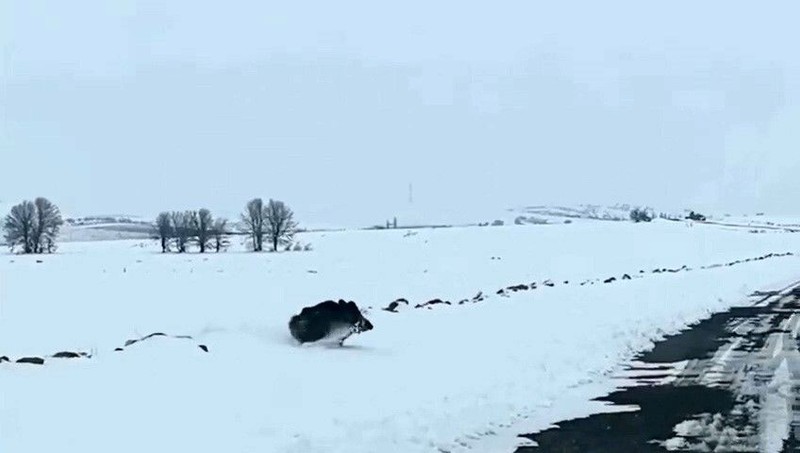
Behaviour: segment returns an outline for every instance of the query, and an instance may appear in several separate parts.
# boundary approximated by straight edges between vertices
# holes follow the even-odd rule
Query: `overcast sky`
[[[798,2],[675,1],[665,2],[406,1],[401,2],[349,1],[150,1],[78,2],[22,0],[0,2],[0,200],[8,202],[45,194],[73,214],[126,213],[150,216],[161,210],[208,207],[231,216],[252,196],[284,199],[306,223],[375,223],[407,207],[408,183],[413,183],[416,204],[463,209],[550,203],[627,202],[674,208],[696,207],[743,212],[800,213],[800,35]]]

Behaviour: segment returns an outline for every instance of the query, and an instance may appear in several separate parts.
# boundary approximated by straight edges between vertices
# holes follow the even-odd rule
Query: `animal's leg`
[[[351,331],[350,331],[339,340],[338,344],[340,347],[343,346],[344,341],[350,336],[351,336],[353,332]]]

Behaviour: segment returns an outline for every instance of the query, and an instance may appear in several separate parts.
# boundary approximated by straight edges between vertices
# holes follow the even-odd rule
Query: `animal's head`
[[[352,300],[343,304],[347,311],[351,322],[356,332],[363,332],[368,331],[373,329],[372,323],[367,319],[365,317],[366,312],[360,310],[357,306]]]
[[[357,328],[359,332],[361,332],[368,331],[373,329],[373,326],[371,322],[362,315],[364,314],[360,314],[360,318],[358,323],[357,324]]]

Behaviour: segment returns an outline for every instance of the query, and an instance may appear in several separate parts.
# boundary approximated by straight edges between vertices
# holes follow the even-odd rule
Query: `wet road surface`
[[[778,452],[800,451],[800,296],[800,283],[780,291],[754,295],[753,304],[716,314],[678,334],[657,343],[651,351],[641,354],[619,377],[619,390],[599,400],[620,406],[621,412],[607,413],[557,423],[558,427],[523,436],[537,443],[539,447],[520,447],[516,453],[551,452],[598,452],[733,451]]]

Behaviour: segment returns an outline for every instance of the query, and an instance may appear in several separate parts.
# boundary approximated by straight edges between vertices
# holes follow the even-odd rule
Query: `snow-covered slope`
[[[66,223],[62,228],[60,234],[60,240],[66,242],[103,241],[129,239],[144,239],[151,238],[154,234],[152,226],[144,224],[128,224],[113,223],[109,224],[83,225],[77,226]]]
[[[630,211],[639,206],[634,206],[627,204],[617,204],[612,206],[590,205],[564,206],[550,206],[546,205],[538,206],[529,206],[514,210],[524,216],[537,216],[542,218],[571,219],[610,220],[630,220]]]
[[[151,222],[134,216],[122,215],[105,215],[101,216],[67,217],[61,232],[60,239],[67,242],[133,239],[143,239],[152,237],[154,233],[154,228]]]
[[[34,257],[0,255],[0,357],[45,356],[63,350],[92,352],[91,359],[49,359],[42,365],[0,363],[0,450],[18,453],[47,451],[116,452],[167,451],[218,452],[423,452],[510,451],[517,442],[515,434],[533,431],[555,421],[599,409],[590,399],[603,394],[615,384],[609,375],[632,351],[649,347],[653,339],[717,310],[742,301],[753,290],[778,286],[800,276],[800,258],[789,256],[709,269],[700,266],[798,250],[799,234],[758,235],[701,224],[689,227],[681,223],[589,222],[538,228],[516,226],[405,231],[358,231],[304,234],[299,240],[314,243],[314,252],[253,254],[235,250],[217,255],[161,255],[150,240],[63,244],[58,255]],[[288,336],[287,320],[304,306],[331,298],[346,298],[368,307],[375,330],[353,338],[347,348],[296,346]],[[488,296],[483,302],[386,312],[379,309],[400,296],[416,304],[435,298],[453,301],[472,297],[480,290]],[[501,296],[494,291],[512,284],[538,282],[538,289]],[[155,332],[192,336],[191,340],[157,336],[114,352],[127,341]],[[652,268],[679,268],[685,265],[693,270],[673,273],[651,273]],[[600,282],[611,275],[618,279],[609,285]]]

